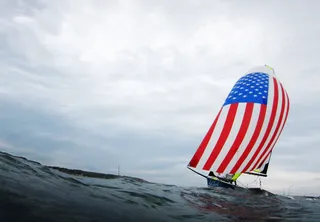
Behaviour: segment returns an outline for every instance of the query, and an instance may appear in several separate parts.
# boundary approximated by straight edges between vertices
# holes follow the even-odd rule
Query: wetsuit
[[[236,186],[236,182],[230,179],[224,178],[219,177],[215,175],[211,170],[208,175],[208,176],[215,177],[216,177],[221,180],[225,182],[233,184],[233,182],[234,182]]]

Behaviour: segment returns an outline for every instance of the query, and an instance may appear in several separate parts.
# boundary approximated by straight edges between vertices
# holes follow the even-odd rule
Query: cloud
[[[282,175],[285,171],[306,173],[310,180],[318,173],[319,165],[316,160],[319,127],[318,106],[319,108],[318,71],[319,44],[316,36],[320,31],[317,24],[318,13],[314,12],[318,3],[312,2],[307,5],[297,2],[271,2],[240,4],[236,2],[188,1],[158,1],[151,3],[147,1],[79,1],[55,1],[47,2],[34,0],[26,4],[20,1],[3,1],[0,10],[0,58],[1,76],[0,83],[1,119],[4,126],[0,130],[0,139],[14,147],[6,150],[28,155],[45,163],[113,172],[119,163],[123,172],[166,183],[204,184],[200,178],[195,177],[185,167],[208,129],[235,81],[248,70],[257,65],[268,64],[274,67],[277,75],[285,86],[290,96],[291,106],[288,122],[274,152],[270,168]],[[270,176],[267,180],[285,187],[292,182],[293,178]]]

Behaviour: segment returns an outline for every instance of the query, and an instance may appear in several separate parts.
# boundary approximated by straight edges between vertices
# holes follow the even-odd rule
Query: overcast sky
[[[320,5],[317,1],[258,1],[169,0],[155,1],[59,0],[0,0],[0,150],[26,157],[46,164],[115,174],[119,163],[122,174],[140,177],[155,182],[188,186],[206,186],[206,181],[186,168],[190,160],[236,81],[252,67],[267,64],[274,68],[279,79],[284,85],[290,97],[291,108],[286,126],[274,150],[267,178],[262,179],[263,188],[280,193],[290,191],[295,194],[320,194],[320,166],[319,155],[320,131],[319,100],[320,16],[318,12]],[[256,186],[254,176],[241,176],[238,181]]]

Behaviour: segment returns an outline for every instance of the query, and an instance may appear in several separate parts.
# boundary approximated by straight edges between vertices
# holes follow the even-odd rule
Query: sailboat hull
[[[225,182],[224,182],[220,180],[210,179],[212,178],[207,177],[207,181],[208,187],[216,187],[229,188],[234,189],[235,187],[235,185]]]

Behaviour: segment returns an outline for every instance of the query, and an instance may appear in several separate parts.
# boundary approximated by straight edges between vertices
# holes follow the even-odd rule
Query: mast
[[[267,176],[268,169],[273,149],[281,134],[286,122],[289,111],[289,97],[284,87],[275,76],[274,69],[266,65],[255,68],[243,75],[236,83],[232,89],[210,127],[190,161],[187,167],[191,170],[202,176],[207,175],[211,171],[220,177],[231,177],[235,181],[243,173],[261,176]]]

